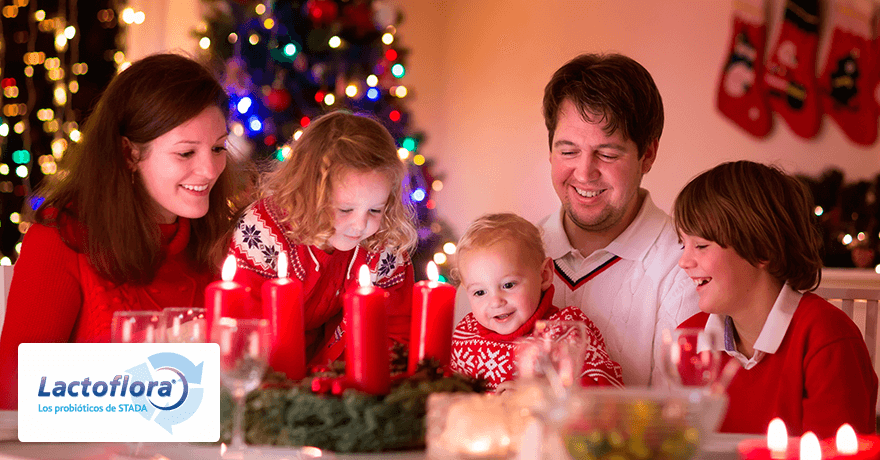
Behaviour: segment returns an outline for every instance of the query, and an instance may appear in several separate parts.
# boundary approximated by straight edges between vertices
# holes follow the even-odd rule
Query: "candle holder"
[[[517,453],[527,420],[522,415],[518,402],[505,394],[497,395],[491,394],[435,393],[429,396],[427,401],[426,430],[426,454],[429,459],[460,460],[491,460],[512,458]]]

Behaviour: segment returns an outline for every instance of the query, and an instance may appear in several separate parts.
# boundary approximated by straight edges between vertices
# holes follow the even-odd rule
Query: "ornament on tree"
[[[718,90],[717,102],[720,112],[732,120],[748,132],[759,138],[766,136],[770,132],[772,125],[772,118],[763,85],[764,68],[763,64],[767,29],[765,0],[735,0],[734,9],[733,36],[728,57],[723,70]]]
[[[338,7],[335,1],[331,0],[310,0],[306,3],[306,7],[309,17],[316,26],[328,25],[336,19],[338,14]]]
[[[265,91],[264,102],[265,106],[274,112],[282,112],[286,110],[290,107],[292,101],[292,97],[289,91],[284,87],[285,73],[282,69],[277,74],[272,86],[268,91]]]
[[[357,37],[362,38],[371,32],[376,30],[373,20],[372,10],[368,2],[361,1],[347,5],[343,9],[343,27],[353,30]]]
[[[836,0],[831,9],[831,21],[833,30],[823,72],[820,78],[821,96],[823,109],[852,141],[862,145],[871,145],[876,141],[878,133],[878,111],[874,100],[874,90],[877,82],[872,80],[877,57],[872,55],[871,42],[871,26],[873,1],[869,0]]]
[[[816,56],[818,43],[819,7],[818,0],[787,0],[783,23],[774,47],[766,66],[764,78],[771,108],[783,118],[795,134],[808,139],[813,137],[818,133],[821,118],[818,95],[816,89]]]

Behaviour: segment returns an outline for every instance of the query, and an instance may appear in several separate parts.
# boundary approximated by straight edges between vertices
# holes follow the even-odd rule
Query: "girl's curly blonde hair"
[[[319,117],[305,128],[300,139],[293,144],[291,156],[274,171],[266,176],[261,195],[269,197],[275,205],[286,212],[279,223],[288,226],[287,236],[298,244],[323,245],[334,234],[332,201],[331,196],[334,184],[348,171],[377,171],[383,173],[392,185],[379,230],[362,243],[370,250],[379,251],[387,248],[398,254],[411,251],[415,247],[417,236],[413,221],[413,208],[404,189],[405,166],[398,157],[396,144],[387,129],[374,119],[338,110]]]

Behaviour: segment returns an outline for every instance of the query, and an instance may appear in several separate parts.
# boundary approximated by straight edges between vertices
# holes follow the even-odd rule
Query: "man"
[[[622,365],[624,383],[629,386],[647,386],[663,381],[661,355],[662,331],[672,328],[699,311],[697,294],[692,281],[677,265],[682,250],[670,218],[653,203],[647,190],[640,188],[641,180],[656,159],[664,118],[661,96],[650,74],[639,64],[626,56],[584,54],[573,59],[556,71],[544,90],[543,111],[549,135],[551,179],[561,203],[561,208],[541,221],[548,253],[554,260],[554,305],[579,306],[594,322],[606,339],[609,355]]]

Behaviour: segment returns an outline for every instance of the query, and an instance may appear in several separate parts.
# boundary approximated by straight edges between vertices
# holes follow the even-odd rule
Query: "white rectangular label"
[[[21,442],[217,442],[220,434],[219,346],[214,343],[177,344],[165,343],[27,343],[19,345],[18,410],[18,433]]]

